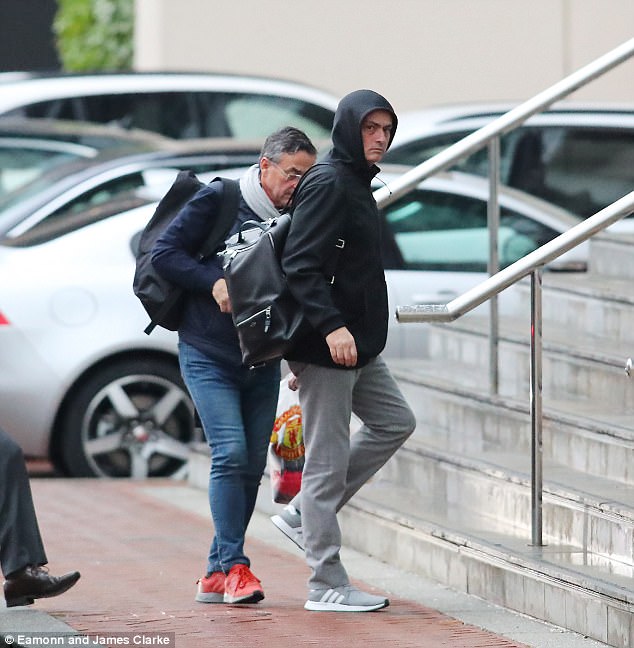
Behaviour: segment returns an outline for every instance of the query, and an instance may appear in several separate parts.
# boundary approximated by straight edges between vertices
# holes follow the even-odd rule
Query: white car
[[[0,242],[0,417],[0,426],[20,443],[27,455],[51,457],[60,470],[70,475],[161,476],[177,474],[186,465],[188,445],[196,437],[194,410],[179,376],[175,334],[158,328],[149,337],[142,332],[149,320],[132,291],[135,243],[155,208],[154,202],[123,212],[92,210],[39,220],[30,227],[11,230]],[[485,278],[487,250],[486,219],[487,181],[454,173],[429,180],[385,210],[384,255],[391,308],[420,301],[445,301]],[[501,208],[500,255],[503,264],[510,263],[578,222],[576,218],[546,203],[512,191],[500,191]],[[386,356],[415,356],[421,343],[413,327],[399,325],[392,318]],[[587,248],[580,246],[560,260],[560,267],[584,269]],[[381,175],[388,184],[391,176]]]
[[[383,210],[383,257],[387,283],[390,313],[394,314],[397,306],[425,304],[445,304],[487,278],[489,238],[487,220],[488,180],[459,172],[451,172],[430,178]],[[558,207],[522,192],[502,186],[499,193],[500,223],[498,234],[498,253],[500,269],[506,267],[580,222],[580,218]],[[385,357],[415,358],[423,355],[428,324],[400,325],[392,318],[389,329]],[[587,270],[588,244],[583,243],[552,262],[548,268],[553,271],[583,271]],[[499,308],[502,313],[519,312],[521,304],[517,287],[510,287],[499,296]],[[385,173],[378,176],[377,189],[384,181],[388,186],[395,175]],[[622,231],[634,231],[633,221],[631,226],[619,223],[614,226]],[[486,304],[478,308],[482,311],[488,308]]]
[[[523,126],[504,135],[500,139],[501,155],[500,182],[551,202],[583,217],[590,216],[634,189],[634,105],[606,105],[562,102],[529,119]],[[513,108],[512,104],[457,104],[401,114],[394,142],[384,158],[385,162],[412,165],[420,163]],[[486,176],[488,172],[488,151],[485,147],[455,165],[454,170]]]
[[[154,147],[145,146],[145,152],[131,152],[126,149],[102,151],[89,158],[60,162],[36,177],[0,197],[0,235],[10,232],[11,237],[32,229],[41,221],[49,224],[55,219],[63,220],[73,213],[85,212],[91,208],[97,208],[104,218],[104,207],[108,205],[112,213],[147,202],[149,197],[158,200],[168,189],[180,169],[190,169],[197,173],[206,173],[218,169],[225,173],[232,167],[242,168],[258,161],[262,142],[221,138],[210,138],[183,141],[170,140]]]
[[[0,74],[0,115],[38,117],[95,122],[153,131],[178,139],[203,137],[262,138],[282,126],[295,126],[305,131],[311,139],[319,140],[329,137],[338,99],[326,92],[301,83],[262,77],[230,74],[152,72],[49,74],[24,72]]]
[[[136,130],[127,130],[112,126],[58,120],[0,117],[0,197],[34,180],[59,164],[74,160],[95,158],[102,151],[115,151],[131,153],[155,150],[159,147],[168,145],[173,141],[156,133]]]

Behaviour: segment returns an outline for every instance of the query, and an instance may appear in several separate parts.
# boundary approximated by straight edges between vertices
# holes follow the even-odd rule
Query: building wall
[[[304,0],[137,0],[136,39],[136,68],[141,69],[193,70],[253,73],[295,79],[324,88],[339,96],[355,88],[370,87],[387,95],[398,110],[408,110],[445,102],[468,101],[525,100],[634,36],[634,0],[441,0],[321,0],[317,3]],[[634,59],[574,94],[575,99],[634,102]]]

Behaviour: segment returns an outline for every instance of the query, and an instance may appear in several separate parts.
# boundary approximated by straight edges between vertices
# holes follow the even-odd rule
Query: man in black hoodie
[[[368,594],[353,587],[340,560],[341,534],[335,513],[385,463],[415,429],[415,418],[380,355],[386,343],[388,320],[387,291],[381,258],[379,213],[371,189],[371,181],[379,170],[375,164],[381,160],[395,135],[397,116],[386,98],[370,90],[358,90],[344,97],[337,108],[332,133],[333,147],[323,162],[311,168],[297,189],[293,205],[293,219],[282,260],[290,290],[301,305],[312,327],[286,356],[299,388],[306,454],[301,493],[272,521],[304,551],[311,571],[306,609],[316,611],[372,611],[388,606],[387,598]],[[352,412],[364,423],[351,437],[350,421]],[[336,258],[334,281],[327,275]]]

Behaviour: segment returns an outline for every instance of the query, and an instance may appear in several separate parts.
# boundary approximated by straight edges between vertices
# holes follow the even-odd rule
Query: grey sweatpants
[[[311,364],[289,362],[289,366],[298,379],[300,404],[302,408],[303,433],[306,452],[301,491],[291,503],[301,512],[304,543],[307,562],[312,572],[308,582],[309,589],[324,589],[349,584],[348,575],[340,560],[341,534],[336,514],[367,480],[377,472],[410,435],[415,427],[415,417],[382,359],[377,357],[361,369],[343,369],[327,368]],[[350,421],[352,412],[364,423],[356,433],[350,435]]]

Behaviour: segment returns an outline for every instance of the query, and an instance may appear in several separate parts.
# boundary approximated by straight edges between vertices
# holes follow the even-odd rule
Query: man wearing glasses
[[[268,445],[275,418],[280,379],[280,362],[252,369],[243,365],[238,339],[231,317],[231,305],[220,259],[213,255],[201,261],[196,255],[211,228],[210,224],[219,213],[222,200],[222,185],[212,182],[197,193],[181,211],[158,240],[153,250],[152,261],[159,273],[172,283],[185,289],[187,293],[179,336],[179,361],[184,381],[197,409],[212,456],[209,484],[209,501],[215,532],[208,555],[205,575],[199,579],[196,600],[205,603],[256,603],[265,597],[261,583],[251,571],[249,558],[244,553],[245,532],[252,515],[266,460]],[[243,223],[249,220],[267,220],[285,210],[301,177],[316,161],[316,149],[306,135],[297,129],[288,127],[271,134],[264,143],[259,162],[248,170],[240,180],[240,200],[237,216],[229,235],[235,234]]]

